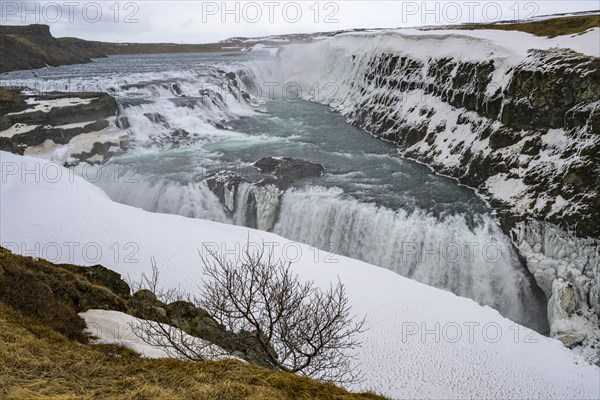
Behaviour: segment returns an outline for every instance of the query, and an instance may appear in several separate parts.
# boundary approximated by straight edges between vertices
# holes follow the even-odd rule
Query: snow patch
[[[85,320],[87,327],[87,332],[96,338],[94,342],[100,344],[116,344],[129,348],[146,358],[175,358],[186,359],[172,349],[167,342],[166,338],[162,341],[163,345],[156,345],[156,336],[149,340],[141,329],[142,324],[159,325],[165,326],[165,330],[169,331],[168,325],[162,324],[152,321],[143,320],[121,312],[109,310],[92,309],[78,314]],[[202,354],[207,360],[231,359],[240,359],[233,356],[227,356],[228,352],[220,347],[204,340],[189,335],[176,328],[171,328],[178,332],[173,334],[174,338],[180,339],[185,343],[195,349],[202,349]]]

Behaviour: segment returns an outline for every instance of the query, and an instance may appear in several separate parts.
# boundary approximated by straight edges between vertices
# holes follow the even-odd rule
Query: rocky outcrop
[[[126,139],[125,132],[120,131],[115,125],[117,106],[115,99],[106,93],[79,93],[75,94],[54,92],[40,95],[17,95],[21,100],[20,106],[12,105],[10,110],[0,117],[0,149],[20,154],[44,156],[66,165],[72,165],[82,161],[93,163],[104,161],[112,156],[121,152],[121,141]],[[18,93],[15,91],[5,91],[9,93]]]
[[[236,333],[229,331],[215,321],[208,312],[188,301],[178,300],[163,303],[152,291],[145,289],[139,290],[132,294],[129,284],[125,282],[119,274],[100,265],[85,267],[67,264],[53,264],[44,260],[12,254],[8,249],[0,248],[0,301],[8,297],[33,295],[39,296],[42,292],[53,299],[45,299],[56,303],[62,307],[66,306],[73,315],[92,309],[114,310],[124,312],[139,318],[168,324],[177,327],[190,335],[204,339],[221,347],[238,357],[263,366],[272,367],[266,355],[256,340],[256,334],[252,332],[240,332]],[[23,282],[39,291],[38,293],[18,293],[22,288],[17,286]],[[44,299],[35,299],[35,301],[44,301]]]
[[[529,216],[550,222],[584,237],[600,238],[600,226],[593,221],[600,220],[600,179],[598,157],[600,150],[600,132],[597,121],[600,114],[600,60],[565,50],[531,51],[528,58],[514,68],[508,85],[504,90],[492,80],[495,69],[494,62],[467,62],[451,59],[431,59],[428,63],[390,54],[375,55],[370,61],[362,82],[357,82],[357,104],[348,114],[351,121],[384,139],[395,142],[407,156],[426,163],[442,173],[455,177],[485,193],[506,220],[519,216]],[[505,190],[502,183],[507,183],[511,190]]]
[[[93,58],[103,57],[110,53],[110,45],[97,42],[90,42],[73,38],[65,38],[57,39],[52,36],[48,25],[36,25],[14,26],[1,25],[0,30],[0,52],[2,56],[0,60],[0,73],[15,70],[28,69],[88,62]]]
[[[286,190],[290,186],[296,181],[302,179],[317,179],[325,172],[324,165],[300,159],[288,157],[265,157],[251,164],[261,173],[269,175],[269,177],[264,179],[258,184],[273,184],[282,190]]]
[[[253,363],[268,367],[272,366],[253,333],[245,332],[236,333],[229,331],[212,318],[208,312],[189,301],[177,300],[170,302],[164,302],[158,299],[152,291],[143,288],[132,295],[128,302],[131,314],[139,318],[168,324],[178,328],[188,334],[208,341],[221,347],[236,356]]]
[[[204,180],[208,187],[218,198],[230,215],[239,223],[243,225],[267,231],[273,228],[277,220],[282,197],[286,190],[299,180],[318,179],[325,171],[324,166],[318,163],[287,157],[265,157],[253,163],[254,171],[248,170],[243,174],[233,171],[224,170],[210,175]]]

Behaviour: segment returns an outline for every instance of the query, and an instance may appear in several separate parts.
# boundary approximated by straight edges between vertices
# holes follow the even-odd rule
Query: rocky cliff
[[[600,237],[600,181],[598,158],[600,147],[600,59],[564,50],[534,51],[511,71],[508,85],[503,90],[493,79],[495,70],[494,61],[472,62],[445,58],[422,61],[386,53],[373,56],[362,81],[356,82],[356,90],[361,94],[356,108],[346,113],[351,121],[384,139],[395,142],[405,155],[428,164],[440,172],[457,178],[485,194],[505,219],[529,216],[550,222],[584,237]]]
[[[55,38],[51,35],[49,25],[29,25],[27,26],[0,26],[0,52],[2,56],[0,62],[0,73],[13,70],[28,69],[69,64],[83,63],[88,62],[93,58],[103,57],[110,53],[110,45],[97,42],[90,42],[73,38]]]

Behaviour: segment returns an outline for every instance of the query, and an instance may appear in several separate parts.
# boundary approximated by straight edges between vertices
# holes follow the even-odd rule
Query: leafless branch
[[[357,337],[363,331],[364,319],[357,320],[353,314],[343,284],[339,281],[325,290],[315,287],[314,282],[301,282],[291,269],[291,265],[274,260],[272,253],[265,255],[265,246],[252,252],[248,244],[239,262],[233,262],[209,249],[208,258],[199,253],[204,265],[203,270],[207,279],[201,290],[199,305],[210,313],[212,317],[230,330],[239,334],[245,333],[258,343],[272,366],[281,370],[337,383],[355,382],[361,377],[355,363],[355,349],[361,345]]]

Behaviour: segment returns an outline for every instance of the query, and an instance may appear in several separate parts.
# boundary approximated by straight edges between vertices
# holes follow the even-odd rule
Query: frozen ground
[[[234,257],[246,242],[270,244],[275,256],[289,260],[301,278],[315,280],[318,285],[327,286],[338,278],[345,284],[355,312],[367,316],[368,331],[361,337],[364,342],[357,359],[365,375],[364,381],[350,386],[350,390],[371,390],[393,398],[513,398],[594,399],[600,397],[600,368],[588,364],[579,356],[566,349],[559,341],[544,337],[505,318],[489,307],[481,307],[473,301],[404,278],[388,270],[347,258],[322,252],[308,246],[291,242],[276,235],[236,226],[149,212],[112,202],[100,189],[71,174],[68,170],[47,161],[0,152],[2,188],[0,197],[1,235],[2,245],[18,253],[45,258],[55,262],[67,262],[87,265],[102,264],[134,279],[150,269],[150,256],[155,256],[164,285],[194,291],[201,283],[199,251],[205,246],[227,251],[228,256]]]

